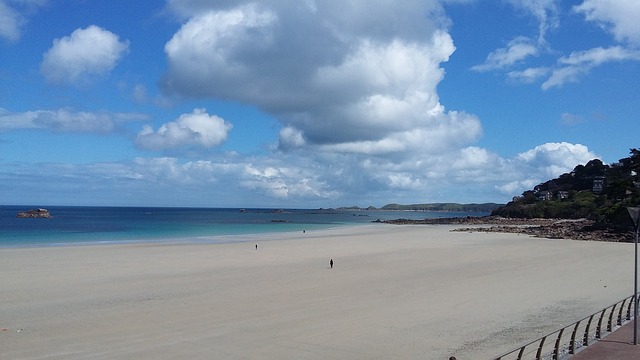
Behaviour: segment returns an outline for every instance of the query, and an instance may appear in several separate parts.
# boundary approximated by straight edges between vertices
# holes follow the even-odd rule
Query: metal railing
[[[633,317],[634,302],[638,306],[638,299],[633,295],[604,309],[565,327],[492,359],[493,360],[506,360],[510,359],[523,360],[529,359],[542,360],[559,360],[568,355],[577,353],[621,326],[631,321]]]

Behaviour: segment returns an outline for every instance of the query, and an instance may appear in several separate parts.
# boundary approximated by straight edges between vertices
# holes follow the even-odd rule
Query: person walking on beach
[[[256,243],[255,247],[257,251],[258,249],[258,245]]]
[[[330,263],[329,261],[330,265],[331,270],[333,267],[333,259],[330,259]]]

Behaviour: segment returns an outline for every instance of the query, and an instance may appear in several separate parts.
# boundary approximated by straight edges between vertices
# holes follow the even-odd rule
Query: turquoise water
[[[422,219],[426,218],[486,215],[482,214],[431,212],[367,211],[358,211],[294,209],[230,209],[208,208],[153,208],[131,207],[47,207],[53,217],[48,219],[16,218],[17,212],[33,208],[28,206],[0,206],[0,247],[31,246],[47,246],[58,245],[174,240],[186,241],[206,237],[216,237],[211,242],[222,242],[239,241],[233,237],[238,235],[304,231],[370,223],[376,219],[384,220],[401,218],[414,219]]]

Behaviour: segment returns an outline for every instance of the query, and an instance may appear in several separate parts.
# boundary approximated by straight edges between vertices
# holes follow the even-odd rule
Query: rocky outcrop
[[[558,219],[542,219],[538,218],[532,219],[508,218],[494,216],[474,217],[444,218],[415,220],[401,219],[376,222],[381,222],[404,225],[417,224],[446,225],[465,225],[473,227],[458,227],[451,231],[476,232],[491,232],[516,233],[552,239],[566,239],[619,242],[634,242],[634,233],[626,231],[619,231],[609,228],[597,226],[594,221],[583,219],[574,220]]]
[[[40,208],[38,209],[33,209],[26,211],[18,212],[17,214],[17,218],[50,218],[52,217],[50,213],[47,209]]]

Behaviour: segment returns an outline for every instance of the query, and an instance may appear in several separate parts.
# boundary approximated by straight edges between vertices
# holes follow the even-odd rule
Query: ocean
[[[365,210],[289,209],[170,208],[147,207],[80,207],[58,206],[45,207],[50,211],[52,218],[16,218],[17,212],[34,208],[27,206],[0,206],[0,247],[53,246],[92,244],[126,243],[158,241],[186,241],[226,242],[243,241],[241,235],[304,231],[368,224],[375,220],[436,218],[443,217],[480,216],[488,214],[476,213]]]

